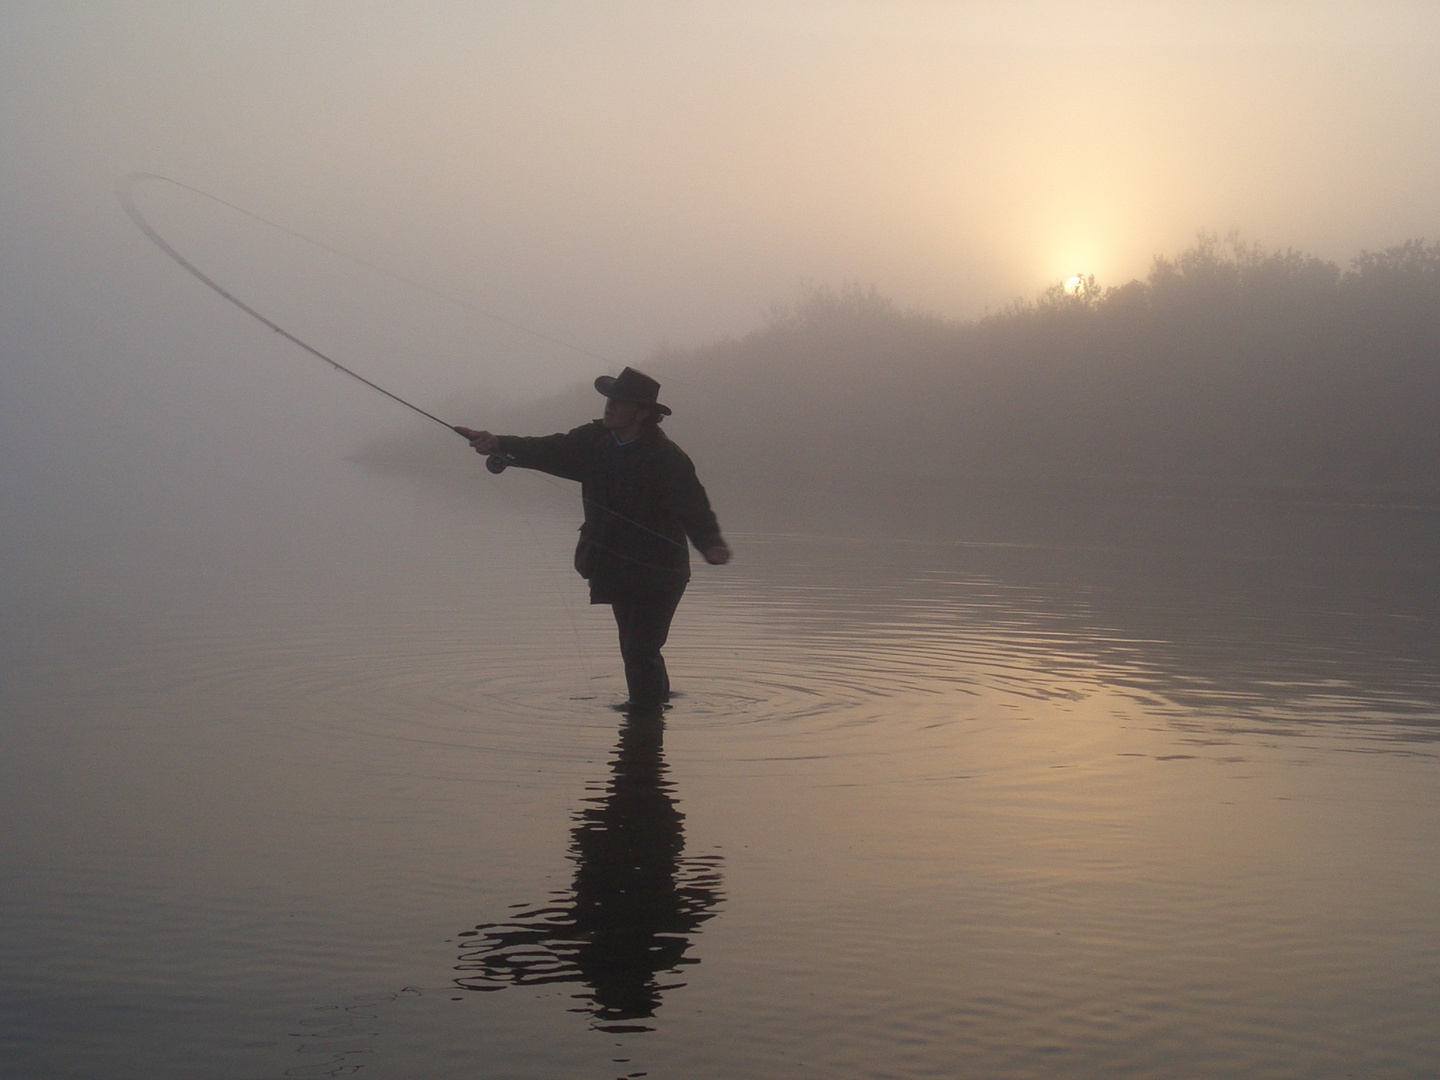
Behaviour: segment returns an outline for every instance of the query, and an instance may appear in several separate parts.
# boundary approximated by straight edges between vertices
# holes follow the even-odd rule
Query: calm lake
[[[376,475],[341,461],[318,503],[255,529],[267,542],[223,553],[178,549],[5,580],[0,758],[0,1075],[43,1078],[568,1077],[1435,1077],[1440,1044],[1440,521],[1436,506],[1170,493],[975,494],[914,520],[899,511],[817,521],[719,510],[738,557],[728,568],[698,567],[666,651],[678,697],[662,724],[629,722],[610,708],[624,696],[608,608],[592,608],[569,565],[579,497],[531,477],[478,478],[470,490]]]

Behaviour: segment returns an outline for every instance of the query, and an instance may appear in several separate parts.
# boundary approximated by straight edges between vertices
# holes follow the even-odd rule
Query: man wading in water
[[[456,427],[479,454],[500,454],[506,463],[580,482],[585,517],[575,555],[576,570],[589,581],[592,604],[611,604],[616,619],[629,696],[628,709],[653,713],[662,709],[669,696],[669,681],[662,653],[670,624],[690,577],[687,537],[712,565],[727,563],[731,556],[690,458],[658,429],[662,418],[672,411],[658,402],[659,382],[627,366],[618,377],[601,376],[594,385],[607,400],[603,418],[564,433],[541,437],[502,436]]]

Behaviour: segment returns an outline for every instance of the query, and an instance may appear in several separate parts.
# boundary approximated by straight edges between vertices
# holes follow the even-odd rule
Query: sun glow
[[[1076,295],[1080,290],[1084,281],[1083,275],[1076,274],[1069,277],[1064,280],[1063,285],[1064,290],[1067,295]]]

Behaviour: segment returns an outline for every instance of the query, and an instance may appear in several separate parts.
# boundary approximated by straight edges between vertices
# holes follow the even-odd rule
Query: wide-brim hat
[[[671,409],[657,401],[660,384],[652,378],[630,367],[625,367],[618,377],[602,376],[596,379],[594,384],[597,391],[608,398],[652,409],[663,415],[671,415]]]

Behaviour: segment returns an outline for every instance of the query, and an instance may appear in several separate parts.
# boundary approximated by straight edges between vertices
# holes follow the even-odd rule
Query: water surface
[[[1440,784],[1440,583],[1433,507],[1165,495],[922,523],[740,521],[735,564],[699,570],[666,650],[680,697],[661,725],[631,724],[608,707],[624,696],[607,610],[590,608],[567,563],[577,509],[546,487],[425,488],[340,465],[322,506],[257,559],[197,551],[10,578],[5,602],[0,1020],[5,1075],[62,1077],[541,1076],[1426,1076],[1440,1057]]]

